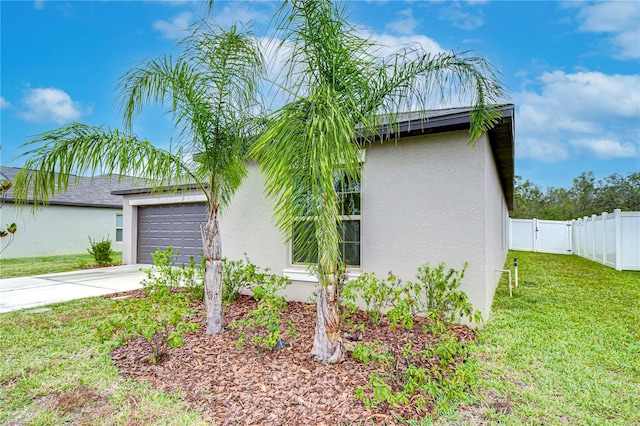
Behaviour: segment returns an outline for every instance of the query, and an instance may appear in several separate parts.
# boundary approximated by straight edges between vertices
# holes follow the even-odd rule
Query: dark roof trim
[[[394,124],[382,123],[379,127],[379,133],[374,140],[384,140],[464,130],[470,130],[470,114],[473,108],[467,107],[431,110],[397,114],[394,118]],[[515,136],[514,117],[514,104],[506,104],[498,107],[502,112],[502,116],[494,127],[487,132],[506,203],[509,210],[513,210],[514,206],[514,140]],[[176,192],[197,189],[198,185],[188,184],[177,187],[168,186],[159,190],[150,188],[119,190],[111,191],[112,195],[130,195],[134,194]]]
[[[80,207],[101,208],[118,209],[122,210],[123,207],[122,204],[97,204],[74,202],[61,202],[51,201],[46,204],[38,204],[42,207],[53,206],[65,206]],[[16,205],[34,205],[33,201],[31,200],[24,204],[17,204],[14,199],[6,199],[4,203],[10,203]]]
[[[112,191],[111,194],[114,195],[124,195],[143,194],[175,192],[179,192],[197,189],[201,188],[197,184],[193,184],[185,184],[177,186],[167,186],[160,188],[147,187],[145,188],[129,189]]]

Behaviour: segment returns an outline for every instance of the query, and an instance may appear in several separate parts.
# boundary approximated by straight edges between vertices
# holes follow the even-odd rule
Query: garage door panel
[[[178,204],[155,206],[142,206],[138,208],[138,245],[137,254],[138,263],[152,263],[151,253],[155,252],[158,248],[164,249],[170,246],[179,251],[178,263],[184,263],[189,261],[189,257],[193,256],[198,263],[202,254],[202,244],[200,232],[200,224],[205,222],[207,218],[207,208],[205,204],[191,203],[189,204]]]

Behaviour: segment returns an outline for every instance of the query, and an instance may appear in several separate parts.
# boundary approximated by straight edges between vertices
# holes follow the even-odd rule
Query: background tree
[[[279,12],[284,44],[289,55],[285,70],[284,91],[290,95],[289,102],[270,116],[265,130],[250,151],[266,178],[268,196],[276,201],[275,217],[283,234],[291,238],[295,229],[294,250],[307,253],[307,258],[317,262],[318,287],[316,328],[312,354],[321,362],[340,362],[344,356],[339,332],[338,273],[340,266],[340,222],[336,181],[339,177],[348,183],[358,179],[360,168],[360,149],[365,140],[356,141],[356,131],[369,138],[376,136],[378,125],[384,120],[393,123],[398,113],[404,110],[425,107],[434,94],[448,95],[457,89],[472,103],[470,141],[474,141],[494,124],[499,114],[492,104],[502,101],[503,90],[491,67],[483,58],[462,53],[428,54],[419,47],[406,48],[387,58],[376,57],[380,47],[371,40],[361,38],[357,29],[348,23],[345,9],[327,0],[286,1]]]
[[[233,26],[228,31],[205,22],[179,43],[184,51],[176,60],[167,55],[141,63],[122,77],[119,86],[126,131],[112,130],[104,126],[96,127],[75,123],[41,134],[25,145],[30,150],[24,154],[28,159],[14,181],[14,197],[24,201],[31,192],[36,207],[40,202],[46,203],[57,187],[61,191],[67,190],[70,173],[94,175],[98,173],[122,175],[134,173],[152,183],[155,190],[161,192],[169,186],[174,192],[185,182],[195,183],[206,196],[208,205],[208,221],[202,230],[205,263],[205,300],[207,307],[207,333],[222,332],[222,310],[221,287],[222,280],[221,247],[218,220],[219,209],[227,204],[247,173],[244,157],[251,136],[255,131],[251,112],[256,110],[258,83],[263,71],[263,60],[256,39],[247,31],[242,31]],[[177,150],[162,150],[130,133],[134,116],[150,103],[166,105],[179,136]]]
[[[624,177],[616,173],[596,182],[593,172],[582,172],[578,177],[574,178],[570,188],[564,188],[548,187],[544,193],[539,186],[528,180],[524,180],[520,177],[516,176],[514,196],[515,208],[510,217],[515,218],[535,218],[553,220],[569,220],[606,212],[610,213],[617,209],[628,211],[640,211],[640,172],[631,173]]]

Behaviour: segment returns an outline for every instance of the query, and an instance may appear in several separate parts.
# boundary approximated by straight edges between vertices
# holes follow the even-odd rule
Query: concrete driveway
[[[26,277],[0,279],[0,313],[88,297],[97,296],[141,288],[140,282],[147,275],[139,269],[143,267],[148,269],[150,265],[121,265],[117,266]]]

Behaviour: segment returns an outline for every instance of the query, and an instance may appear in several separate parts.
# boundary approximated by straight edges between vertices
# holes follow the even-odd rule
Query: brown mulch
[[[392,407],[386,404],[377,408],[368,408],[354,396],[356,389],[367,384],[369,373],[384,368],[377,365],[366,365],[356,360],[348,352],[344,363],[336,365],[325,365],[314,361],[310,355],[315,325],[315,305],[290,301],[282,317],[295,323],[297,334],[296,339],[282,338],[290,346],[274,351],[258,350],[249,339],[242,350],[235,347],[239,332],[230,329],[219,335],[205,335],[205,309],[202,303],[196,306],[202,326],[195,332],[186,335],[182,347],[173,348],[167,358],[156,365],[149,362],[150,347],[142,337],[112,351],[112,360],[125,378],[147,380],[160,390],[167,392],[180,392],[181,398],[206,419],[215,424],[295,425],[394,424],[396,416],[407,419],[420,417],[413,407]],[[398,347],[404,344],[405,332],[391,330],[387,327],[367,327],[364,331],[353,332],[361,335],[363,342],[383,341],[387,344]],[[227,307],[225,313],[225,325],[240,318],[248,311],[256,308],[256,302],[247,295],[242,297]],[[474,340],[474,332],[464,326],[454,326],[453,330],[462,341]],[[411,336],[414,343],[428,344],[431,337],[421,332]],[[126,293],[132,297],[141,296],[141,290]]]

